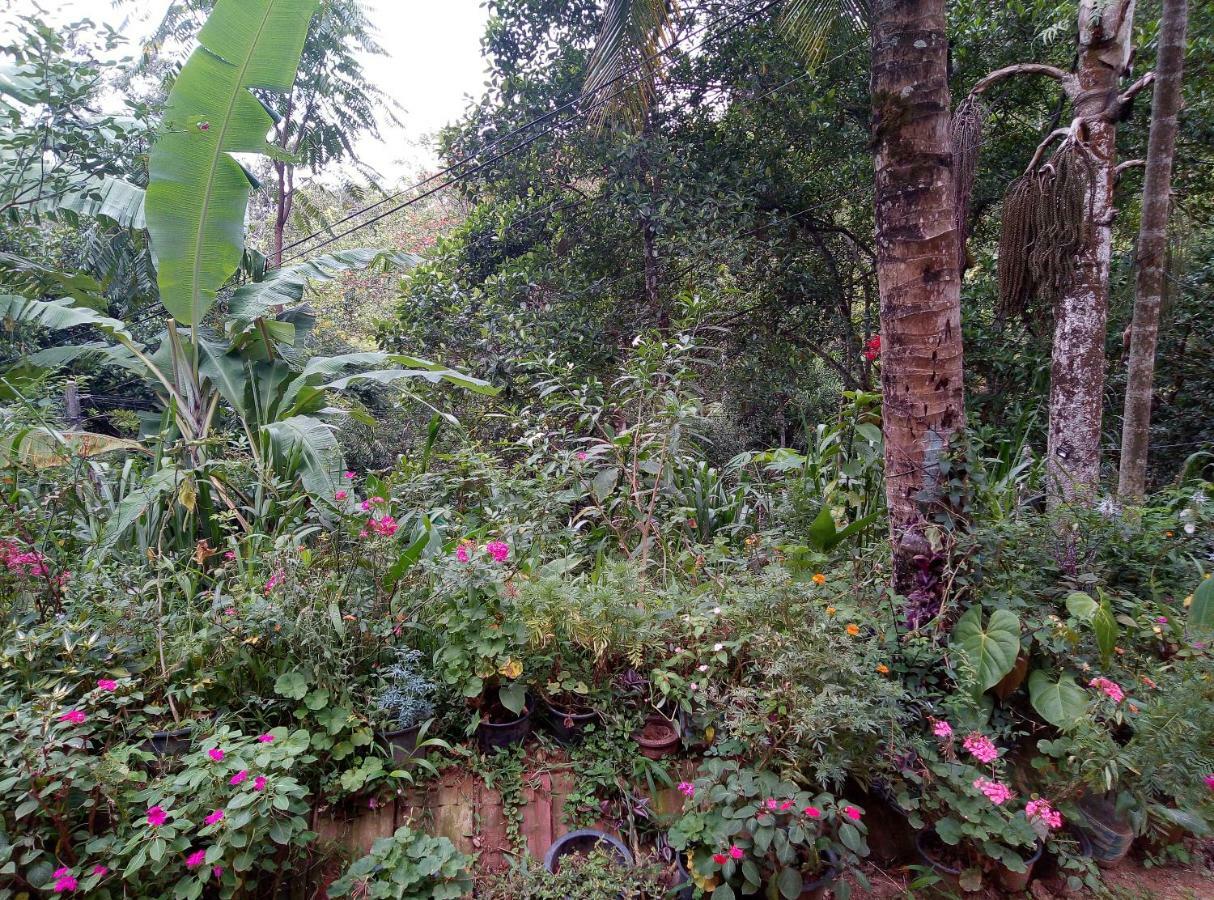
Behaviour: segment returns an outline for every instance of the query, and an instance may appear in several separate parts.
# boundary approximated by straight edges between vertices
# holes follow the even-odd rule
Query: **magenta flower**
[[[263,776],[257,776],[254,781],[254,791],[261,791],[265,789],[268,780]]]
[[[936,720],[932,728],[934,736],[941,740],[951,740],[953,734],[953,730],[948,722],[943,720]]]
[[[72,709],[65,712],[59,716],[60,721],[67,722],[73,724],[81,724],[85,722],[87,717],[85,713],[77,709]]]
[[[348,497],[348,493],[345,489],[336,491],[334,496],[336,501],[345,501]]]
[[[279,567],[271,576],[264,585],[263,593],[268,596],[272,591],[280,585],[285,582],[285,572]]]
[[[236,555],[234,551],[229,550],[224,553],[224,560],[231,561],[236,559]]]
[[[205,863],[206,850],[198,850],[186,857],[185,863],[187,867],[191,869],[199,867]]]
[[[578,461],[586,461],[588,457],[588,453],[585,451],[579,451],[575,454]]]
[[[466,542],[461,542],[456,552],[456,556],[457,560],[463,563],[469,562],[471,558],[471,554],[470,545]]]
[[[492,541],[486,544],[486,549],[496,563],[501,563],[505,562],[509,554],[509,548],[506,543],[499,541]]]
[[[779,806],[779,802],[774,798],[768,798],[764,804],[765,808],[769,811],[773,811],[777,810]]]
[[[272,743],[275,739],[273,735],[268,733],[266,733],[259,736],[257,740],[262,743]]]
[[[343,477],[347,480],[354,480],[356,477],[356,473],[352,471],[345,471]]]
[[[394,517],[387,515],[370,518],[367,523],[367,528],[382,536],[389,537],[395,534],[398,529],[398,524]]]
[[[371,507],[371,501],[368,499],[364,499],[359,505],[360,509],[364,511],[370,511]]]
[[[1204,782],[1210,790],[1214,791],[1214,774],[1210,774],[1204,777]]]
[[[1163,625],[1168,623],[1168,616],[1158,616],[1155,620],[1157,624]]]
[[[729,856],[735,860],[740,860],[744,858],[745,853],[741,848],[733,844],[729,849]]]
[[[146,821],[149,826],[156,827],[163,825],[167,820],[167,815],[164,809],[157,805],[149,808],[146,814]]]
[[[208,825],[212,825],[216,824],[224,819],[225,814],[222,809],[218,809],[206,816],[204,821]]]
[[[221,866],[214,866],[212,869],[213,876],[217,879],[222,878],[225,869]]]
[[[238,613],[235,607],[229,607],[224,609],[224,616],[234,616]]]
[[[819,808],[811,805],[804,808],[802,812],[806,816],[813,819],[817,819],[821,816],[821,812]]]
[[[678,791],[688,798],[694,798],[695,794],[695,785],[691,782],[684,781],[679,783],[677,787]]]
[[[69,868],[65,867],[61,867],[52,874],[55,879],[53,890],[56,892],[71,892],[76,890],[78,886],[77,880],[73,877]]]
[[[1000,805],[1012,798],[1013,792],[1005,784],[981,777],[980,776],[973,782],[973,786],[977,789],[995,805]]]
[[[785,812],[793,808],[794,804],[793,800],[786,800],[780,803],[779,808],[780,812]]]
[[[860,810],[853,806],[847,806],[844,811],[846,816],[855,821],[859,821],[862,816]]]
[[[712,856],[714,862],[718,865],[724,865],[728,860],[728,856],[723,853],[717,853]]]
[[[232,786],[236,786],[241,784],[248,778],[248,774],[247,770],[242,770],[229,778],[229,784]]]
[[[117,681],[110,679],[103,678],[98,680],[97,684],[98,688],[109,693],[117,689]]]
[[[1115,682],[1107,678],[1101,676],[1092,679],[1089,683],[1089,687],[1098,689],[1115,703],[1120,703],[1124,698],[1124,692],[1120,686]]]
[[[90,874],[97,876],[105,876],[109,872],[109,868],[101,863],[93,867]]]
[[[1041,799],[1039,800],[1030,800],[1026,805],[1026,815],[1029,820],[1039,820],[1049,829],[1056,829],[1061,827],[1063,823],[1062,815],[1053,808],[1049,800]]]
[[[963,743],[963,748],[981,762],[990,764],[998,757],[998,749],[988,737],[977,732],[974,732],[967,736]]]
[[[213,760],[217,762],[223,761],[225,757],[225,754],[223,750],[218,748],[213,748],[208,751],[208,756]]]

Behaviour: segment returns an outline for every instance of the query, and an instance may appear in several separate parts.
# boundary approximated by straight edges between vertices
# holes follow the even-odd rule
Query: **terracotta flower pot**
[[[660,716],[649,716],[640,730],[634,733],[633,737],[639,745],[642,755],[652,760],[660,760],[677,752],[680,744],[680,736],[672,723]]]
[[[1034,868],[1041,858],[1044,851],[1044,843],[1039,841],[1033,855],[1025,861],[1026,870],[1022,873],[1015,872],[1003,865],[999,865],[996,870],[996,876],[1001,887],[1008,892],[1018,892],[1026,890],[1033,875]]]

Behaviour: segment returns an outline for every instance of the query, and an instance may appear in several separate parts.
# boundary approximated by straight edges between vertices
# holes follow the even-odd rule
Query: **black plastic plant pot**
[[[940,877],[943,883],[954,887],[958,886],[962,869],[950,866],[935,857],[927,844],[928,838],[938,841],[934,829],[928,829],[915,833],[914,844],[921,861],[925,865],[933,872]]]
[[[573,856],[585,856],[597,849],[609,851],[625,866],[630,867],[634,865],[634,859],[628,848],[616,837],[595,829],[582,829],[566,833],[556,840],[549,848],[544,857],[543,864],[546,870],[553,874],[557,874],[560,868],[561,858]]]
[[[153,733],[143,746],[147,750],[158,756],[179,756],[188,751],[192,742],[193,727],[186,727],[181,729],[172,731],[158,731]]]
[[[811,881],[805,881],[803,875],[802,889],[798,900],[820,900],[838,879],[839,873],[839,863],[838,856],[831,850],[827,849],[822,852],[826,865],[820,876]],[[772,892],[768,891],[768,896],[773,896]],[[781,896],[777,890],[774,895]]]
[[[477,725],[476,734],[479,746],[484,753],[522,743],[530,733],[532,722],[531,718],[532,707],[529,696],[522,715],[516,719],[503,723],[496,723],[484,719]]]
[[[693,900],[694,892],[694,885],[690,873],[684,864],[680,855],[675,853],[676,880],[664,896],[678,900]]]
[[[380,733],[379,737],[389,750],[393,761],[398,767],[407,764],[415,755],[421,726],[420,724],[409,728]]]
[[[564,745],[571,745],[580,741],[586,728],[598,720],[598,712],[593,710],[582,712],[573,711],[545,701],[547,713],[545,718],[549,729],[558,742]]]

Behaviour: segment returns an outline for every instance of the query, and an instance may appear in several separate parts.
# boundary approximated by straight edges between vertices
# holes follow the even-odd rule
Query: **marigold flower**
[[[820,586],[825,584],[827,579],[825,575],[821,573],[816,573],[811,577],[814,583]]]
[[[831,606],[827,606],[825,610],[828,616],[833,616],[837,611],[836,607]]]
[[[110,679],[103,678],[98,680],[97,684],[98,688],[104,691],[109,692],[115,691],[117,687],[117,681]]]
[[[880,674],[887,675],[890,671],[888,666],[884,664],[878,664],[876,667],[876,671]]]
[[[146,821],[149,826],[156,827],[163,825],[167,820],[167,815],[164,809],[158,805],[149,808],[146,813]]]
[[[65,712],[59,716],[60,721],[75,724],[81,724],[85,722],[87,717],[83,711],[76,709],[72,709]]]
[[[847,634],[854,637],[860,635],[860,630],[859,626],[854,623],[849,623],[846,627]]]

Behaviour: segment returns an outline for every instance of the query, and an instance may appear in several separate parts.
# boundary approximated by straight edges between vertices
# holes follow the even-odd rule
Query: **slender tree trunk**
[[[1145,491],[1156,348],[1160,310],[1164,289],[1168,215],[1175,141],[1180,106],[1188,13],[1186,0],[1163,0],[1155,81],[1143,193],[1142,211],[1137,257],[1136,296],[1131,331],[1131,342],[1125,403],[1118,494],[1124,501],[1140,501]]]
[[[1119,79],[1128,65],[1135,0],[1099,3],[1095,0],[1080,0],[1079,31],[1078,93],[1073,107],[1085,146],[1089,149],[1093,183],[1087,213],[1087,233],[1075,263],[1075,275],[1056,305],[1047,450],[1047,486],[1051,504],[1093,501],[1099,489],[1101,420],[1105,374],[1105,355],[1114,176],[1116,161],[1116,117],[1109,112],[1116,106]]]
[[[875,223],[881,325],[886,485],[896,589],[907,594],[911,588],[915,555],[930,553],[923,529],[926,511],[940,492],[940,463],[964,424],[958,237],[954,207],[945,0],[879,0],[875,3],[871,86],[876,157]]]

